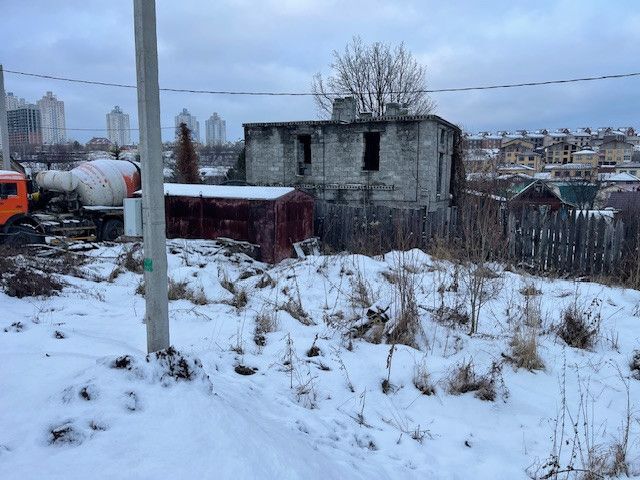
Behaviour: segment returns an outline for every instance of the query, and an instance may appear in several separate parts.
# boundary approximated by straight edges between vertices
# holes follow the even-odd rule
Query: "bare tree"
[[[376,115],[383,115],[385,103],[392,102],[407,105],[411,114],[427,114],[434,111],[436,105],[426,93],[426,67],[420,64],[406,48],[403,42],[395,47],[379,42],[368,45],[364,44],[361,38],[357,36],[345,47],[344,52],[333,51],[333,60],[330,65],[332,72],[325,80],[320,73],[315,74],[312,81],[312,90],[319,112],[324,116],[330,115],[334,98],[349,95],[357,98],[359,111],[372,113]]]

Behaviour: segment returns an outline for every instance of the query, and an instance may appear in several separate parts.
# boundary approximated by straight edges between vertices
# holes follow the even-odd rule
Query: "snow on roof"
[[[636,176],[626,172],[620,173],[603,173],[599,174],[599,180],[607,182],[640,182],[640,178]]]
[[[498,170],[500,171],[521,170],[525,170],[534,171],[535,169],[526,165],[508,164],[506,165],[502,165],[498,166]]]
[[[205,177],[210,176],[223,176],[233,167],[227,166],[214,166],[212,167],[201,167],[199,170],[200,175]]]
[[[618,211],[610,207],[608,209],[600,210],[577,210],[577,215],[581,214],[587,217],[596,217],[613,219]]]
[[[193,197],[216,198],[239,199],[258,200],[274,200],[294,191],[292,187],[241,186],[215,185],[172,184],[165,182],[164,187],[165,195],[170,196],[182,196]]]
[[[549,172],[538,172],[534,174],[534,178],[537,179],[545,180],[547,179],[551,179],[551,173]]]
[[[588,149],[584,149],[573,153],[573,155],[581,155],[593,154],[597,153],[593,150]]]
[[[566,163],[568,164],[564,164],[550,165],[548,166],[550,170],[569,170],[588,169],[592,168],[592,164],[578,163]]]
[[[616,164],[614,168],[618,169],[623,168],[640,168],[640,162],[622,162],[617,164]]]
[[[12,179],[21,180],[25,178],[21,173],[11,170],[0,170],[0,177],[3,177],[8,179]]]

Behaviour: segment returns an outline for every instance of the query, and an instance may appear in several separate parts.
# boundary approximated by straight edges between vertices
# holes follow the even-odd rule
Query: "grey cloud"
[[[640,40],[640,16],[636,2],[625,0],[612,3],[603,1],[563,1],[511,2],[494,0],[481,2],[317,1],[288,0],[272,1],[157,1],[161,86],[239,90],[308,90],[313,72],[326,71],[333,49],[341,49],[355,33],[368,41],[403,42],[429,67],[429,88],[549,79],[633,70]],[[0,33],[0,59],[5,68],[124,83],[135,83],[135,64],[131,1],[114,1],[16,2],[1,1],[5,28]],[[504,129],[617,124],[637,124],[638,79],[509,90],[434,95],[441,116],[470,129]],[[217,110],[227,121],[229,139],[242,137],[242,122],[314,118],[316,114],[312,98],[227,97],[164,93],[162,97],[162,125],[173,126],[173,116],[185,106],[202,122]],[[6,75],[7,90],[34,101],[50,89],[66,102],[68,127],[104,127],[106,112],[118,103],[131,115],[133,127],[137,122],[136,91],[71,84]],[[69,132],[70,136],[84,140],[104,132]],[[165,138],[171,138],[171,130],[165,130]]]

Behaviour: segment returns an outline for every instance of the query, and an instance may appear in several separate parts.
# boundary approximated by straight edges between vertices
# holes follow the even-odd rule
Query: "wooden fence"
[[[630,255],[636,248],[636,226],[630,223],[626,227],[624,221],[598,212],[561,211],[545,213],[534,210],[523,210],[508,212],[507,232],[508,258],[514,262],[541,272],[551,271],[563,274],[580,275],[606,275],[623,273]]]
[[[347,250],[355,253],[378,254],[394,249],[427,248],[429,241],[436,236],[445,237],[451,234],[451,227],[455,222],[456,209],[452,208],[441,212],[428,212],[423,208],[413,208],[409,209],[380,206],[353,206],[316,201],[314,215],[315,233],[324,244],[335,250]]]
[[[500,232],[498,245],[493,248],[492,257],[541,273],[552,272],[563,275],[610,275],[626,282],[637,271],[632,283],[640,283],[640,256],[638,252],[640,232],[638,219],[616,219],[600,212],[585,213],[574,211],[541,212],[537,209],[521,209],[513,211],[504,210],[495,229]],[[377,254],[396,249],[422,248],[428,251],[434,238],[445,239],[445,244],[463,246],[462,233],[457,221],[458,210],[454,207],[442,212],[428,212],[424,209],[408,209],[377,206],[350,206],[317,201],[315,205],[315,233],[325,245],[336,251],[346,250],[356,253]]]

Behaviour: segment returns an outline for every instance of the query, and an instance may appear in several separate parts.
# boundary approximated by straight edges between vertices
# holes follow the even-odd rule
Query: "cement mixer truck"
[[[137,163],[125,160],[99,159],[83,163],[69,171],[44,171],[37,174],[34,182],[21,172],[0,170],[0,242],[13,244],[44,243],[46,236],[90,240],[114,240],[123,233],[123,201],[140,188],[140,169]]]

